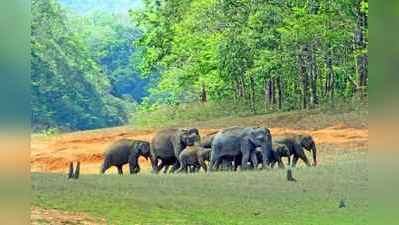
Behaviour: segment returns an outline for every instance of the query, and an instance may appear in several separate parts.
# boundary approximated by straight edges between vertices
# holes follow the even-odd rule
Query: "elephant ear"
[[[132,154],[136,156],[137,156],[141,153],[140,148],[140,142],[138,141],[132,141],[129,151],[131,156]]]
[[[149,156],[151,154],[150,151],[151,153],[150,148],[150,144],[147,142],[143,142],[145,141],[141,142],[141,147],[140,145],[141,153],[144,156]]]
[[[176,133],[173,138],[173,147],[176,155],[178,155],[183,148],[184,146],[184,135],[187,135],[188,131],[187,129],[178,129]]]
[[[189,131],[190,130],[184,129],[179,129],[177,132],[176,137],[177,141],[176,139],[177,142],[175,143],[182,145],[184,144],[184,136],[188,135]]]

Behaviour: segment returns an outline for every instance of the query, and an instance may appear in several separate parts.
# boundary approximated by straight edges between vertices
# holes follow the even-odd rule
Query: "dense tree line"
[[[34,129],[46,129],[52,127],[71,130],[97,128],[124,124],[128,118],[127,101],[121,100],[120,95],[116,94],[112,85],[114,81],[109,77],[114,76],[116,68],[110,69],[112,62],[103,67],[101,63],[107,59],[98,56],[104,49],[94,50],[88,43],[88,39],[84,32],[77,32],[78,26],[74,27],[67,17],[65,12],[55,0],[41,1],[34,0],[32,5],[31,58],[32,100],[32,125]],[[116,48],[127,43],[116,43]],[[115,54],[122,52],[115,50]],[[101,44],[100,48],[105,47]],[[101,39],[100,43],[104,43]],[[103,53],[108,56],[108,53]],[[128,40],[121,41],[128,42]]]
[[[141,52],[137,49],[132,44],[141,34],[128,18],[125,18],[119,14],[116,15],[101,11],[94,11],[86,15],[81,16],[74,14],[70,15],[70,26],[73,31],[81,35],[82,39],[87,47],[91,56],[101,67],[104,73],[106,74],[111,86],[110,94],[116,97],[135,102],[141,102],[142,98],[147,95],[147,90],[155,76],[150,76],[146,79],[142,79],[140,74],[136,67],[136,61],[140,56]]]
[[[260,101],[264,103],[266,109],[303,109],[315,107],[324,102],[333,102],[337,98],[367,97],[368,75],[368,58],[367,54],[368,40],[368,0],[324,0],[320,1],[312,0],[188,0],[144,0],[144,10],[131,12],[131,16],[144,35],[136,42],[137,46],[143,48],[143,57],[140,63],[140,70],[146,74],[160,73],[160,80],[157,87],[151,89],[151,98],[147,98],[149,104],[189,102],[199,100],[213,100],[234,99],[238,102],[247,102],[255,112],[256,106]]]

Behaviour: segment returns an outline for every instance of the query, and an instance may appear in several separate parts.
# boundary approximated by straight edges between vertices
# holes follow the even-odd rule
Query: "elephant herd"
[[[106,170],[112,166],[118,167],[118,174],[123,174],[122,168],[124,164],[129,164],[129,169],[131,174],[139,173],[140,169],[138,158],[141,156],[150,159],[153,173],[158,173],[163,170],[163,173],[196,172],[202,169],[206,172],[220,170],[239,170],[272,168],[277,164],[279,168],[284,168],[283,157],[288,158],[288,165],[294,167],[300,158],[307,166],[311,165],[305,153],[304,149],[308,151],[312,151],[313,159],[313,166],[317,166],[317,154],[315,142],[311,136],[307,135],[296,135],[283,137],[273,140],[270,130],[266,128],[256,127],[231,127],[209,134],[201,139],[198,128],[176,128],[162,129],[155,134],[150,143],[145,141],[137,140],[122,139],[109,146],[105,153],[104,161],[101,168],[101,173],[105,173]]]

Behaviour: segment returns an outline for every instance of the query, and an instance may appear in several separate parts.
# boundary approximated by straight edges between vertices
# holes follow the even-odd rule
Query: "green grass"
[[[367,127],[368,113],[367,102],[362,102],[355,99],[340,99],[333,103],[324,103],[313,109],[304,110],[284,109],[281,110],[265,108],[263,102],[257,104],[258,108],[256,113],[252,112],[245,102],[222,101],[216,102],[198,103],[185,103],[177,106],[161,105],[154,109],[150,110],[143,108],[138,109],[131,115],[129,125],[137,129],[150,128],[189,126],[215,128],[238,125],[248,125],[253,126],[254,124],[281,127],[309,128],[316,128],[334,125],[338,122],[343,123],[349,126],[360,127]]]
[[[111,224],[170,224],[183,225],[194,224],[203,225],[207,224],[222,225],[251,225],[267,224],[290,225],[312,225],[367,224],[368,204],[368,174],[367,153],[353,153],[353,157],[344,157],[347,159],[330,165],[322,165],[316,168],[306,168],[302,167],[295,169],[294,176],[298,179],[298,183],[288,183],[285,178],[285,171],[276,169],[272,171],[224,172],[192,174],[184,175],[154,175],[146,173],[135,176],[101,175],[82,175],[78,181],[67,180],[63,174],[32,174],[32,200],[34,206],[70,211],[84,212],[95,217],[104,218]],[[340,199],[345,199],[348,208],[338,209]]]

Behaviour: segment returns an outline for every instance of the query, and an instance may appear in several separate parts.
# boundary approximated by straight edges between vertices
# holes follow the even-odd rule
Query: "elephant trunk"
[[[106,170],[110,167],[109,162],[108,163],[107,159],[105,159],[102,165],[100,170],[100,174],[104,174]]]
[[[265,145],[263,150],[264,152],[263,159],[263,163],[262,167],[265,168],[270,165],[271,162],[270,161],[272,158],[273,149],[272,144],[272,137],[270,134],[266,140]]]
[[[317,166],[317,153],[316,146],[314,143],[312,147],[313,161],[313,166]]]

